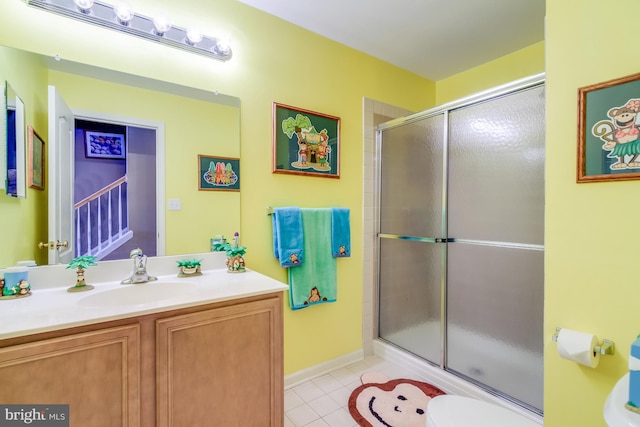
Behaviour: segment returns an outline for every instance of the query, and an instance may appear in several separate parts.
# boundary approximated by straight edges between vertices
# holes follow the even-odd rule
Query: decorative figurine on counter
[[[74,292],[87,291],[95,288],[94,286],[86,284],[84,272],[88,267],[97,265],[96,261],[95,263],[96,256],[83,256],[72,259],[66,268],[75,268],[76,270],[77,278],[76,285],[67,289],[68,292]]]
[[[227,271],[231,273],[238,273],[246,271],[245,265],[245,261],[243,256],[246,252],[246,246],[237,247],[233,247],[229,246],[226,250],[227,261],[226,262],[227,267]]]
[[[185,260],[177,261],[179,269],[178,277],[184,277],[197,276],[202,275],[201,270],[201,265],[202,259],[198,260],[194,259],[189,259]]]
[[[245,261],[243,256],[246,252],[246,246],[239,246],[239,233],[235,231],[233,241],[234,241],[233,245],[226,245],[225,250],[227,258],[226,264],[227,266],[227,271],[230,273],[238,273],[246,271],[245,265]]]
[[[237,273],[246,271],[245,266],[245,261],[243,256],[246,252],[246,246],[235,247],[228,243],[221,243],[216,245],[214,250],[219,252],[224,251],[226,254],[227,259],[226,261],[227,271],[231,273]]]
[[[245,261],[243,256],[246,252],[246,246],[239,246],[239,232],[234,232],[234,241],[233,245],[226,242],[226,239],[216,241],[214,244],[212,240],[212,251],[219,252],[225,251],[227,259],[226,261],[227,271],[231,273],[246,272]]]
[[[31,290],[29,282],[25,279],[19,279],[15,285],[7,284],[4,278],[0,278],[0,299],[11,299],[30,296],[31,294]]]

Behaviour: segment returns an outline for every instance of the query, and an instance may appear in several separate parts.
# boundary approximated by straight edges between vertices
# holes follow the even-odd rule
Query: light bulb
[[[114,6],[114,12],[117,18],[118,22],[122,25],[128,25],[133,18],[135,14],[129,7],[126,3],[120,3],[115,5]]]
[[[190,45],[194,45],[200,42],[203,38],[203,36],[200,30],[196,28],[193,28],[188,30],[186,36],[186,43]]]
[[[225,38],[216,38],[215,44],[212,49],[214,53],[222,55],[227,55],[231,53],[231,45],[229,40]]]
[[[159,15],[153,19],[153,23],[155,28],[155,31],[157,35],[162,36],[168,31],[171,29],[171,23],[167,16],[161,15]]]
[[[75,5],[76,5],[80,12],[87,14],[90,13],[92,7],[94,3],[94,0],[74,0]]]

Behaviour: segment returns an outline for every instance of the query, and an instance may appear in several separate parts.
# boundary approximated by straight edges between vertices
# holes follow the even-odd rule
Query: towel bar
[[[274,212],[274,208],[270,206],[267,206],[266,209],[266,214],[268,215],[272,215]]]

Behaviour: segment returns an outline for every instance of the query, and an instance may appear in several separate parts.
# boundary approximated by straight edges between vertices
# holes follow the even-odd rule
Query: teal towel
[[[335,302],[337,297],[337,287],[336,258],[332,257],[331,246],[331,239],[327,238],[331,233],[331,211],[328,207],[324,209],[301,209],[304,242],[305,262],[300,266],[288,269],[290,308],[295,310],[307,307],[311,305],[327,302]]]
[[[272,218],[274,253],[275,257],[280,261],[281,266],[287,268],[301,265],[304,259],[303,244],[304,239],[302,225],[302,220],[300,208],[294,207],[284,207],[282,208],[274,208],[274,212]]]
[[[350,242],[350,210],[347,208],[331,208],[332,222],[331,231],[332,243],[332,251],[333,257],[350,257],[351,253]]]

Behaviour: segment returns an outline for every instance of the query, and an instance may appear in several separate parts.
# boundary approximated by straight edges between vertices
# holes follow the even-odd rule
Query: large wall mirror
[[[200,174],[199,155],[217,158],[240,158],[240,100],[236,97],[77,63],[61,61],[8,47],[0,47],[0,57],[11,59],[0,63],[0,76],[14,76],[16,92],[28,87],[27,99],[37,101],[25,104],[22,130],[31,125],[44,142],[45,188],[26,188],[24,203],[16,207],[6,195],[0,195],[0,232],[4,234],[28,217],[29,223],[42,224],[41,230],[27,245],[34,250],[26,249],[17,259],[9,252],[0,252],[0,267],[10,266],[20,259],[36,258],[39,264],[63,262],[74,256],[90,254],[105,260],[128,258],[130,250],[140,246],[147,255],[170,255],[210,251],[210,238],[222,234],[229,238],[240,229],[240,191],[199,191]],[[61,230],[60,243],[68,242],[68,257],[50,257],[51,235]],[[64,208],[71,215],[59,214],[65,210],[50,209],[52,194],[62,194]],[[49,200],[43,207],[29,202],[39,198]],[[61,113],[59,102],[68,107],[69,115]],[[61,148],[65,137],[70,140],[69,150]],[[58,181],[50,179],[50,172],[60,176],[68,173]],[[37,249],[40,242],[49,244],[49,248]],[[38,72],[23,72],[28,68],[38,67]],[[55,254],[67,250],[61,246]]]

